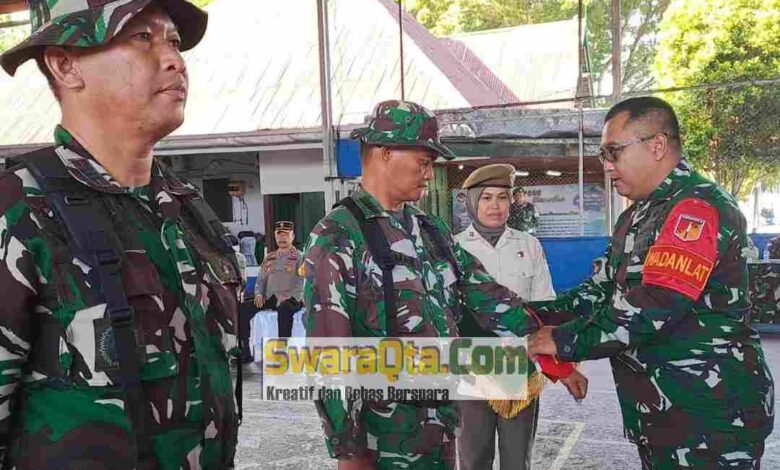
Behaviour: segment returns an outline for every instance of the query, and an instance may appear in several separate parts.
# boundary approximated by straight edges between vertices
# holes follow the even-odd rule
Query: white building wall
[[[243,230],[265,233],[264,195],[324,191],[324,169],[322,161],[322,150],[318,148],[304,148],[236,153],[198,154],[170,156],[173,169],[179,175],[202,188],[204,179],[217,178],[225,178],[246,183],[246,193],[242,201],[233,197],[233,222],[224,224],[236,235]]]
[[[244,204],[237,198],[233,197],[233,222],[224,223],[231,231],[235,235],[242,231],[265,232],[265,224],[263,194],[261,190],[258,171],[257,152],[227,153],[211,155],[205,154],[197,154],[171,157],[173,167],[176,173],[202,189],[204,179],[219,178],[226,178],[237,181],[244,181],[246,185],[246,193],[243,199]]]

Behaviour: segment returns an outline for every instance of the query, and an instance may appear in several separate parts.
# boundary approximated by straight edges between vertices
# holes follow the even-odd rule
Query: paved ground
[[[589,396],[581,405],[574,402],[561,385],[548,386],[543,393],[539,428],[534,450],[534,470],[627,470],[640,468],[635,448],[623,439],[620,415],[609,363],[603,360],[584,364],[584,372],[590,378]],[[244,389],[245,403],[244,423],[240,431],[237,470],[315,470],[335,469],[335,462],[329,459],[325,450],[321,429],[313,405],[309,403],[273,403],[260,401],[259,377],[250,365]],[[767,443],[762,469],[780,469],[780,425],[775,425],[775,431]],[[775,378],[780,378],[780,336],[763,338],[763,344]]]

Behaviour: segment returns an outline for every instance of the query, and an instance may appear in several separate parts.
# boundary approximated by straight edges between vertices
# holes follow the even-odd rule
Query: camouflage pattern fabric
[[[780,260],[748,264],[749,274],[749,290],[751,306],[750,321],[756,323],[763,323],[767,324],[776,323],[780,323]]]
[[[368,218],[378,218],[392,250],[407,260],[393,270],[397,302],[397,316],[390,326],[383,299],[382,270],[368,251],[358,223],[345,207],[337,207],[316,225],[306,247],[304,294],[307,316],[307,335],[314,337],[446,337],[459,336],[457,323],[461,306],[470,311],[482,329],[501,335],[524,335],[536,328],[535,322],[528,317],[519,298],[489,275],[479,261],[456,244],[442,220],[431,217],[431,221],[452,245],[463,277],[458,283],[453,269],[443,256],[434,256],[434,244],[422,234],[418,218],[424,214],[410,204],[403,207],[404,215],[411,220],[411,232],[407,231],[395,217],[390,216],[370,194],[362,190],[351,196]],[[459,419],[454,404],[427,408],[392,402],[326,400],[317,404],[325,432],[330,456],[337,457],[364,455],[376,460],[381,469],[433,470],[454,468],[454,434]]]
[[[558,311],[575,312],[576,318],[555,329],[553,336],[562,359],[577,361],[610,357],[623,417],[626,436],[633,442],[651,449],[664,449],[662,456],[652,455],[657,468],[717,468],[694,465],[702,452],[726,449],[735,455],[752,452],[772,431],[774,414],[774,388],[757,333],[745,325],[748,312],[746,254],[748,245],[745,220],[732,196],[693,170],[683,160],[646,200],[638,201],[619,217],[603,269],[583,284],[550,303],[540,304],[540,314]],[[696,296],[682,295],[688,284],[674,288],[649,284],[648,252],[658,246],[657,241],[671,221],[667,215],[692,201],[716,213],[718,222],[711,228],[713,254],[716,258],[709,277]],[[681,237],[694,239],[698,231],[676,231]],[[718,468],[738,468],[719,463]],[[731,461],[723,454],[723,462]]]
[[[120,470],[136,468],[133,436],[115,363],[116,355],[106,316],[106,304],[97,304],[89,287],[90,271],[86,264],[69,254],[64,231],[25,164],[0,174],[0,231],[2,235],[0,277],[4,300],[0,310],[0,461],[17,470],[105,469]],[[237,435],[237,414],[228,359],[239,352],[235,335],[237,296],[242,284],[231,262],[216,251],[199,232],[198,226],[179,201],[197,194],[194,188],[170,175],[160,164],[154,164],[150,186],[128,189],[119,185],[65,129],[58,128],[52,158],[60,158],[74,179],[112,199],[116,209],[113,220],[124,254],[122,281],[145,345],[146,359],[140,374],[148,404],[148,422],[160,470],[228,469],[234,457]]]
[[[529,233],[534,233],[538,224],[539,215],[534,205],[531,203],[520,204],[513,202],[510,206],[510,212],[507,224],[508,226],[517,230]]]
[[[396,100],[380,102],[375,108],[373,114],[367,118],[367,127],[356,129],[350,134],[350,138],[359,140],[367,144],[382,145],[392,145],[419,146],[429,148],[448,160],[456,158],[452,151],[442,144],[439,137],[439,128],[437,119],[433,112],[422,106],[412,102]]]
[[[0,64],[12,76],[20,64],[35,56],[37,47],[49,45],[60,45],[86,48],[104,45],[111,41],[128,21],[144,9],[149,4],[154,2],[164,8],[177,26],[181,39],[180,50],[185,51],[191,49],[200,41],[205,33],[207,22],[207,14],[186,0],[27,0],[30,8],[31,36],[5,53],[0,58]]]
[[[763,259],[768,260],[780,260],[780,235],[775,237],[774,237],[768,241],[764,251]]]
[[[719,443],[713,443],[714,452],[710,452],[711,449],[694,449],[690,452],[685,454],[684,466],[677,464],[680,459],[677,447],[649,446],[642,445],[638,446],[642,470],[678,470],[682,468],[694,468],[707,470],[714,469],[759,470],[761,462],[757,456],[763,455],[764,447],[764,442],[744,443],[734,439],[721,439]]]

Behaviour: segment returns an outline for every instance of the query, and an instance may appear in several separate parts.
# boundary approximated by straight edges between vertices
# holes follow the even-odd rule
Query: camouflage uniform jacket
[[[532,203],[528,202],[522,205],[515,202],[510,205],[510,212],[507,224],[510,227],[523,232],[534,233],[538,224],[539,215],[535,207]]]
[[[90,268],[67,252],[66,234],[24,163],[0,175],[0,231],[2,235],[0,277],[4,300],[0,309],[0,404],[0,456],[6,469],[134,469],[135,453],[133,436],[118,375],[112,337],[106,334],[105,303],[97,303],[90,289]],[[124,253],[122,281],[145,345],[146,359],[140,374],[148,404],[148,422],[160,470],[227,469],[235,453],[238,423],[228,356],[238,352],[235,331],[239,278],[234,267],[207,242],[179,200],[197,195],[195,188],[171,176],[157,163],[153,166],[150,186],[130,189],[120,186],[66,130],[57,128],[55,151],[74,179],[113,200],[117,209],[111,216]]]
[[[396,266],[393,272],[397,302],[397,316],[394,324],[388,325],[383,300],[382,271],[369,252],[357,222],[345,207],[338,207],[316,225],[308,242],[305,258],[304,301],[308,317],[307,334],[314,337],[373,337],[398,336],[443,337],[458,336],[457,320],[460,303],[476,317],[482,328],[500,335],[524,335],[537,326],[521,306],[521,300],[495,281],[477,260],[454,242],[445,223],[433,217],[428,218],[452,245],[463,277],[458,281],[452,268],[443,256],[433,257],[434,245],[421,231],[418,218],[424,214],[411,205],[404,205],[405,215],[411,218],[411,233],[395,218],[390,216],[371,195],[363,190],[351,196],[368,218],[378,218],[392,250],[404,255],[411,261]],[[330,400],[318,404],[326,435],[328,449],[332,457],[366,455],[378,458],[381,452],[380,468],[438,469],[454,455],[454,430],[457,424],[457,412],[452,404],[435,408],[424,408],[398,403]]]
[[[769,240],[765,248],[764,253],[763,259],[768,260],[780,260],[780,236],[776,236]]]
[[[773,430],[773,384],[757,334],[745,324],[748,311],[746,257],[747,241],[745,220],[732,196],[696,172],[683,160],[647,199],[632,205],[618,220],[604,269],[539,312],[562,311],[575,312],[579,317],[555,329],[554,338],[561,358],[577,361],[610,357],[628,439],[639,444],[678,447],[678,456],[700,446],[727,445],[722,441],[755,442],[763,439]]]

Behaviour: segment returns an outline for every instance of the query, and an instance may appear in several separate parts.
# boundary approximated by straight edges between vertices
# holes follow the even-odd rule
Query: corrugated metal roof
[[[574,98],[576,93],[579,65],[578,21],[576,17],[570,20],[513,27],[451,36],[447,41],[449,49],[463,61],[468,61],[471,54],[475,55],[523,102]]]
[[[320,102],[316,7],[312,0],[288,0],[281,2],[250,0],[217,0],[209,6],[210,24],[203,42],[194,50],[185,54],[190,72],[191,89],[185,123],[174,135],[204,135],[255,131],[265,129],[310,128],[320,126]],[[339,0],[331,3],[330,28],[334,107],[334,122],[338,124],[359,123],[378,100],[400,97],[398,26],[393,0]],[[405,13],[405,43],[406,97],[434,109],[457,108],[506,102],[515,98],[493,78],[478,77],[455,58],[441,42]],[[28,144],[50,141],[52,129],[59,118],[58,107],[33,63],[26,63],[14,77],[0,76],[0,145]]]

